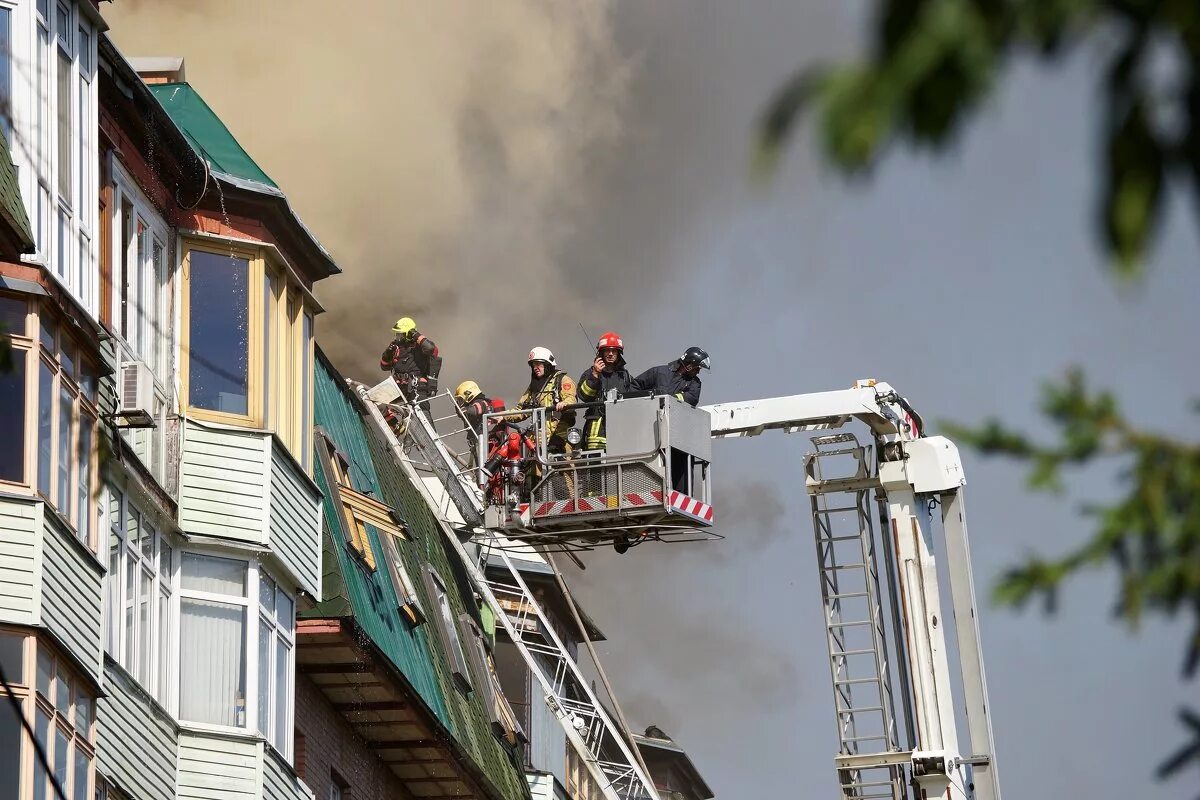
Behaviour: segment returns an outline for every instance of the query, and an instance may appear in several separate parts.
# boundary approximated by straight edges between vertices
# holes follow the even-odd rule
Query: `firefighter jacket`
[[[593,375],[590,367],[581,375],[578,386],[578,397],[581,402],[603,402],[610,390],[616,389],[618,397],[628,397],[643,394],[640,384],[628,371],[623,356],[613,366],[612,371],[606,370],[597,378]],[[585,450],[604,449],[606,442],[604,412],[603,406],[596,406],[586,410],[584,431]]]
[[[665,395],[672,396],[694,407],[698,405],[702,386],[698,376],[688,377],[681,373],[681,360],[676,360],[667,364],[650,368],[636,378],[638,385],[655,396]]]
[[[480,395],[463,407],[463,414],[468,424],[476,435],[482,435],[483,431],[483,416],[491,411],[491,402],[489,398],[482,394]]]
[[[425,378],[436,385],[442,362],[437,346],[432,340],[420,333],[411,341],[397,339],[393,340],[381,355],[380,368],[385,371],[390,370],[400,383],[405,383],[410,377]]]
[[[540,379],[534,377],[516,405],[517,409],[545,408],[553,409],[559,401],[573,406],[577,401],[575,385],[564,371],[558,370],[552,374],[548,373]],[[556,438],[564,440],[568,431],[575,421],[575,410],[567,410],[547,415],[547,439]]]

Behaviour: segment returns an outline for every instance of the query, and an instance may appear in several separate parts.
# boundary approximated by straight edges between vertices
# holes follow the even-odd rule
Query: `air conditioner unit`
[[[140,361],[123,362],[120,371],[120,383],[118,387],[118,407],[116,416],[123,427],[138,428],[151,428],[156,426],[153,414],[154,394],[153,376],[146,364]]]

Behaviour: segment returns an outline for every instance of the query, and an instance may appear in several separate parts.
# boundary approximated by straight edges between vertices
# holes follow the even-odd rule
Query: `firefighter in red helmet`
[[[595,359],[591,367],[582,374],[578,382],[578,399],[582,402],[599,402],[605,400],[609,392],[615,390],[618,397],[631,396],[642,393],[641,387],[625,365],[623,340],[616,332],[607,331],[598,339]],[[584,450],[604,450],[606,445],[605,419],[602,406],[596,406],[588,409],[584,424]]]

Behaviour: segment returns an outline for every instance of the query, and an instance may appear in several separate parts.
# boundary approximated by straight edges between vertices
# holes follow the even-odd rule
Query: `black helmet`
[[[693,346],[688,348],[681,358],[682,365],[694,365],[704,369],[711,369],[711,362],[708,353],[701,348]]]

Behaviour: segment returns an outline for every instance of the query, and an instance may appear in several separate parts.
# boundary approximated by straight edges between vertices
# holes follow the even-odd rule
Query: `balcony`
[[[271,432],[188,420],[183,427],[179,505],[179,525],[186,535],[264,547],[301,589],[319,598],[321,558],[320,490]]]

